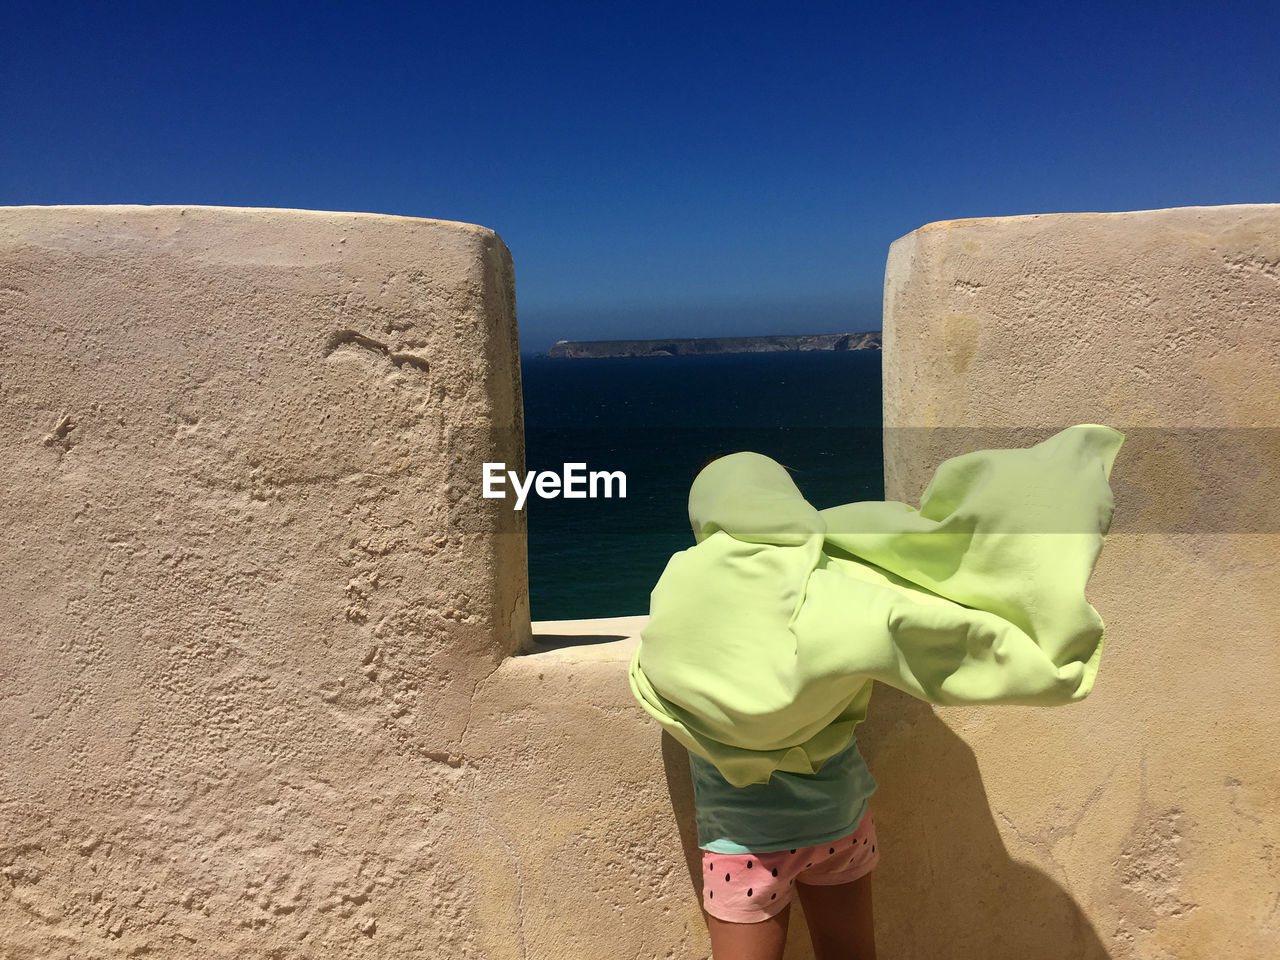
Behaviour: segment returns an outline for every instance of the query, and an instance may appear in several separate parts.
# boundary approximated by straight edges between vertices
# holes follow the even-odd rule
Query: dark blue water
[[[883,499],[881,354],[878,350],[590,360],[522,357],[527,469],[562,471],[564,462],[586,463],[586,470],[623,470],[627,479],[626,499],[541,499],[531,495],[525,507],[528,516],[531,605],[534,620],[593,618],[648,613],[649,593],[672,553],[694,545],[687,514],[687,490],[702,464],[713,454],[753,449],[788,466],[801,492],[818,509],[850,501]]]

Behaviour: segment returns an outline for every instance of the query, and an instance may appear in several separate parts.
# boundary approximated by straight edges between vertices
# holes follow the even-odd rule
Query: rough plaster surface
[[[1242,205],[1104,214],[1070,214],[938,222],[894,242],[885,275],[884,386],[887,497],[916,503],[935,463],[1009,427],[1037,427],[1031,443],[1072,422],[1103,422],[1128,433],[1112,472],[1118,508],[1089,596],[1108,625],[1099,683],[1084,702],[1064,708],[929,708],[879,688],[860,738],[881,787],[876,817],[884,846],[877,900],[879,935],[895,957],[1254,958],[1280,957],[1280,714],[1273,695],[1280,668],[1280,532],[1275,495],[1280,459],[1280,205]]]
[[[491,232],[456,224],[343,214],[130,208],[0,210],[0,471],[0,618],[0,957],[396,957],[671,960],[708,957],[687,756],[632,701],[625,672],[645,617],[537,624],[529,641],[522,534],[477,497],[478,460],[519,458],[516,360],[509,260]],[[1110,631],[1098,687],[1073,708],[936,709],[879,686],[858,740],[881,787],[872,801],[885,854],[876,877],[881,956],[1006,960],[1268,957],[1277,953],[1276,650],[1276,535],[1161,533],[1204,464],[1178,445],[1128,443],[1116,463],[1118,515],[1090,591]],[[1273,206],[971,221],[930,225],[893,245],[886,282],[885,423],[886,443],[889,496],[914,501],[938,459],[967,446],[973,427],[1100,421],[1117,425],[1278,425],[1277,304],[1280,220]],[[1270,497],[1264,466],[1228,476],[1230,496]],[[797,900],[785,958],[813,957]]]
[[[116,206],[0,208],[0,874],[0,958],[488,956],[478,945],[474,866],[451,859],[460,806],[479,788],[463,744],[475,689],[529,634],[524,530],[480,495],[480,460],[503,460],[524,469],[512,260],[493,231],[464,224],[374,215],[257,209]]]
[[[504,960],[631,958],[638,960],[710,960],[710,943],[701,906],[702,862],[697,840],[688,752],[639,709],[630,691],[626,673],[647,616],[535,623],[533,643],[505,662],[478,688],[464,750],[482,772],[474,781],[478,790],[466,808],[466,828],[456,831],[456,855],[475,865],[476,915],[485,957]],[[793,903],[786,956],[790,960],[813,960],[812,948],[798,898]]]

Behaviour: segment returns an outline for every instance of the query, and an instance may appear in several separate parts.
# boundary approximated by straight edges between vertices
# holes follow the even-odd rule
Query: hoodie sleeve
[[[1112,518],[1115,503],[1107,481],[1124,434],[1100,424],[1072,426],[1027,449],[977,451],[942,462],[926,489],[918,511],[898,502],[861,502],[820,511],[826,526],[825,561],[809,578],[803,615],[803,629],[851,651],[846,667],[937,704],[984,703],[1056,704],[1084,698],[1092,687],[1100,661],[1105,624],[1084,594]]]

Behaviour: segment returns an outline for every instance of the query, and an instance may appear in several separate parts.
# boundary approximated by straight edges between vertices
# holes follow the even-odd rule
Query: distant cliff
[[[804,351],[833,351],[881,349],[881,331],[873,330],[857,333],[694,338],[676,338],[643,340],[559,341],[547,351],[546,357],[570,359],[617,357],[647,357]]]

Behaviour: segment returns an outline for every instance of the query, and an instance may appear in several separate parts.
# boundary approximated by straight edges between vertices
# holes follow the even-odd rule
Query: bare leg
[[[876,960],[872,901],[872,872],[848,884],[821,886],[796,883],[815,953],[815,960]]]
[[[704,912],[712,944],[713,960],[782,960],[787,934],[791,907],[789,903],[782,911],[767,920],[751,923],[730,922],[719,919]]]

